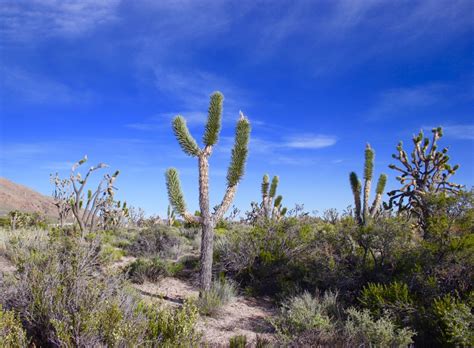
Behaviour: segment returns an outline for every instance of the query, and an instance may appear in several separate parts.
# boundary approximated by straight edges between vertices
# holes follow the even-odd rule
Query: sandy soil
[[[7,273],[11,273],[15,271],[15,267],[9,260],[4,257],[0,255],[0,273],[7,274]]]
[[[237,297],[235,301],[224,306],[220,312],[216,317],[201,317],[198,323],[198,328],[202,333],[203,343],[209,344],[211,347],[228,346],[229,339],[236,335],[246,335],[248,344],[254,344],[256,340],[257,335],[271,342],[275,342],[275,338],[271,331],[271,326],[267,323],[267,318],[275,314],[275,310],[269,302],[262,299],[257,299],[241,297]],[[174,278],[165,278],[156,283],[145,282],[145,284],[135,285],[136,289],[150,302],[154,302],[159,301],[162,305],[165,301],[170,305],[174,306],[179,305],[187,298],[193,297],[197,298],[199,293],[196,287],[182,280]]]

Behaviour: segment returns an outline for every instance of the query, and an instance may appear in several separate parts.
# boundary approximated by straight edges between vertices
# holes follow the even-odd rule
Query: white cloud
[[[0,32],[3,39],[14,42],[29,41],[34,38],[34,40],[40,41],[53,36],[77,36],[95,28],[100,25],[117,19],[116,10],[121,0],[36,0],[30,1],[8,0],[3,2],[0,8],[0,20],[2,24]]]
[[[282,146],[291,148],[304,149],[318,149],[332,146],[336,144],[337,140],[336,136],[322,135],[302,135],[300,136],[292,137],[285,142]]]

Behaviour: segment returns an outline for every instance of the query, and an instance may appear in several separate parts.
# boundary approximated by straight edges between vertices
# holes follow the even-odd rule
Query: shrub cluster
[[[50,236],[48,244],[20,250],[16,261],[17,269],[15,276],[6,278],[0,284],[0,304],[9,311],[14,311],[14,318],[20,318],[28,337],[36,346],[148,346],[182,344],[195,344],[200,340],[194,328],[197,317],[197,310],[194,304],[189,303],[176,310],[151,308],[140,300],[124,279],[107,274],[101,264],[100,245],[96,240],[90,241],[58,235]],[[11,312],[2,312],[2,326],[7,313],[6,327],[11,337],[21,337],[21,330],[15,328],[14,324],[19,322],[11,319]]]
[[[354,307],[357,312],[352,312],[353,323],[370,319],[376,329],[380,324],[387,329],[392,323],[395,331],[407,327],[417,333],[412,338],[415,344],[433,345],[473,345],[472,334],[474,326],[472,299],[474,272],[474,195],[472,191],[450,195],[440,194],[424,198],[430,213],[423,230],[416,228],[416,221],[404,215],[392,216],[387,213],[376,216],[367,224],[361,225],[349,214],[331,214],[330,218],[311,217],[306,215],[286,218],[280,221],[261,221],[252,226],[244,225],[234,225],[216,237],[215,250],[215,273],[223,273],[237,280],[245,289],[247,294],[268,295],[277,300],[283,300],[299,293],[337,289],[340,301],[344,306],[347,319],[351,317],[348,308]],[[333,323],[325,317],[313,316],[321,325],[322,335],[324,324]],[[285,325],[279,325],[280,330],[284,330]]]
[[[398,328],[387,315],[377,319],[373,318],[368,310],[358,310],[352,307],[344,311],[338,301],[336,293],[328,292],[321,296],[313,296],[307,292],[293,297],[283,304],[277,317],[272,322],[281,340],[296,346],[316,345],[329,346],[364,346],[391,347],[406,346],[412,343],[413,331],[407,328]]]

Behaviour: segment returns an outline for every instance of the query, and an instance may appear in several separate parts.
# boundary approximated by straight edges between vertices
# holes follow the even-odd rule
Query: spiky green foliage
[[[187,126],[185,119],[181,116],[177,115],[174,119],[172,124],[174,133],[181,147],[186,154],[190,156],[197,156],[200,154],[200,150],[195,140],[190,133]]]
[[[263,177],[261,188],[262,193],[262,197],[266,197],[268,195],[269,183],[269,177],[266,173]]]
[[[351,172],[350,175],[350,182],[352,190],[355,196],[357,194],[360,198],[361,190],[361,183],[358,178],[357,174],[355,172]]]
[[[367,180],[371,180],[373,175],[373,168],[374,152],[372,148],[371,148],[369,144],[367,144],[365,152],[365,158],[364,175],[364,179]]]
[[[204,136],[203,141],[206,146],[212,146],[216,144],[218,140],[219,133],[221,129],[221,125],[223,100],[223,96],[220,92],[216,92],[212,94],[210,99],[210,103],[208,111],[208,118],[207,122]]]
[[[272,182],[270,188],[269,196],[272,198],[274,198],[276,194],[276,192],[278,185],[279,181],[279,177],[278,176],[274,176],[272,180]]]
[[[260,205],[260,209],[259,216],[263,217],[266,219],[273,219],[278,220],[286,214],[287,209],[282,207],[281,205],[283,197],[279,195],[275,197],[278,186],[279,180],[278,176],[274,176],[272,179],[271,184],[269,182],[269,177],[266,173],[263,177],[261,186],[262,194],[262,201]]]
[[[362,186],[360,180],[359,180],[357,175],[355,172],[351,172],[350,175],[350,183],[354,198],[355,210],[355,215],[357,220],[360,220],[361,214],[361,192]]]
[[[168,194],[169,199],[173,209],[183,216],[185,215],[186,211],[186,205],[183,194],[181,188],[178,171],[174,168],[171,168],[166,171],[165,177],[166,175],[166,182]]]
[[[280,195],[278,195],[275,200],[274,203],[274,207],[276,208],[280,207],[283,197]]]
[[[232,150],[231,163],[228,170],[227,177],[227,183],[229,187],[235,186],[239,182],[242,177],[244,173],[244,168],[246,160],[248,153],[248,145],[250,133],[251,128],[248,119],[241,114],[241,116],[237,123],[234,146]]]
[[[354,198],[355,209],[354,214],[356,219],[359,224],[364,225],[379,212],[383,193],[386,184],[387,178],[385,174],[381,174],[378,180],[376,191],[376,196],[371,207],[369,207],[369,198],[373,175],[373,165],[375,153],[368,143],[365,150],[364,175],[364,182],[363,201],[362,198],[362,184],[355,172],[351,172],[349,176],[351,188]]]
[[[383,192],[385,188],[387,180],[387,176],[385,174],[381,174],[378,180],[376,190],[376,194],[383,194]]]

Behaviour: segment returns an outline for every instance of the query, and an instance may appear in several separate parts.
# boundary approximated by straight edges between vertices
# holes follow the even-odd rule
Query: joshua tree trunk
[[[199,157],[199,201],[201,213],[202,232],[201,243],[201,251],[200,262],[201,266],[200,275],[200,282],[202,290],[206,291],[210,289],[212,277],[212,268],[214,228],[212,219],[210,215],[209,206],[209,176],[208,178],[209,168],[208,157],[211,151],[210,147],[206,146],[204,150]]]

